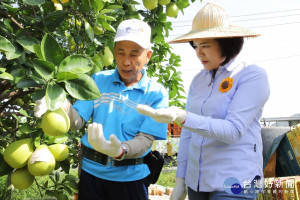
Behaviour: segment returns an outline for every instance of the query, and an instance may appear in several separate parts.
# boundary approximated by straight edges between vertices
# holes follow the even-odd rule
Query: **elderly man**
[[[148,200],[148,187],[144,180],[150,173],[148,167],[143,161],[143,157],[149,153],[154,139],[166,139],[167,125],[157,122],[150,117],[139,114],[136,109],[137,104],[145,104],[155,109],[164,108],[168,107],[168,93],[160,84],[148,78],[144,67],[149,61],[152,55],[151,45],[150,41],[151,35],[151,30],[148,24],[140,20],[135,19],[131,19],[120,22],[115,37],[114,54],[117,66],[115,70],[102,71],[95,74],[91,77],[95,80],[101,94],[100,99],[89,101],[77,100],[72,108],[69,102],[65,102],[63,106],[70,116],[72,129],[81,129],[92,117],[92,123],[87,126],[88,133],[83,136],[81,140],[83,151],[82,167],[79,185],[79,200],[95,199],[112,200]],[[44,104],[38,101],[36,108],[36,116],[40,116],[42,108]]]

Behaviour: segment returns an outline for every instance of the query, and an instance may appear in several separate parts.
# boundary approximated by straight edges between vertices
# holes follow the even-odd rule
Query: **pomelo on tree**
[[[27,139],[22,139],[14,142],[12,143],[5,149],[4,154],[4,160],[13,168],[20,168],[24,167],[27,163],[27,161],[32,154],[34,150],[33,143],[31,138],[25,138]]]
[[[35,176],[42,176],[50,174],[53,170],[54,170],[56,161],[53,155],[48,148],[47,145],[39,145],[28,160],[28,169],[31,174]]]
[[[177,3],[172,2],[170,3],[166,6],[166,12],[167,16],[172,17],[176,18],[175,17],[177,16],[179,9],[177,5],[175,4]]]
[[[64,112],[63,108],[60,108],[54,111],[48,111],[44,114],[42,118],[41,127],[45,134],[52,136],[59,136],[63,135],[67,133],[70,127],[70,121],[69,117],[65,111]]]
[[[152,10],[156,8],[158,4],[158,0],[143,0],[143,4],[145,7],[146,8],[150,10]]]
[[[112,52],[111,51],[107,45],[104,49],[104,52],[99,52],[99,55],[101,59],[103,66],[108,66],[112,64],[113,62],[114,57]]]
[[[56,161],[61,161],[65,160],[68,156],[69,154],[69,150],[67,145],[65,144],[55,144],[48,146],[48,147],[50,151],[53,155]]]
[[[158,4],[163,5],[167,5],[172,1],[170,0],[158,0]]]
[[[26,189],[30,187],[33,184],[34,180],[34,176],[29,172],[27,167],[23,167],[23,168],[16,169],[11,175],[11,183],[13,184],[15,188],[20,189]]]

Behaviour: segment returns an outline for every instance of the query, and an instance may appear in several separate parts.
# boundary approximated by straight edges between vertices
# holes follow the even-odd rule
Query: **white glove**
[[[45,97],[42,98],[42,99],[35,101],[36,105],[34,108],[34,116],[39,118],[47,111],[47,107]]]
[[[35,101],[36,105],[34,108],[34,116],[40,118],[48,109],[46,103],[46,101],[45,96],[39,100]],[[71,107],[70,101],[69,103],[68,99],[65,99],[64,103],[63,103],[62,107],[65,111],[68,115]]]
[[[162,123],[171,123],[174,121],[175,121],[181,124],[184,122],[187,116],[187,111],[186,111],[174,106],[166,108],[158,109],[156,110],[151,107],[147,105],[142,104],[138,104],[137,107],[137,111],[141,114],[146,115],[151,117],[156,121]]]
[[[111,134],[108,141],[104,138],[102,125],[94,122],[94,123],[88,125],[88,142],[92,145],[95,150],[102,153],[107,155],[111,157],[120,157],[123,152],[122,148],[121,147],[121,143],[118,139],[114,134]]]
[[[184,200],[186,198],[187,192],[186,186],[185,184],[185,180],[182,178],[176,177],[175,184],[175,186],[172,193],[170,197],[170,200]]]

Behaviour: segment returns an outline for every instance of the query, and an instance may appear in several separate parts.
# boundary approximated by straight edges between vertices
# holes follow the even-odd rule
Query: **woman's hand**
[[[171,123],[174,121],[179,123],[182,124],[184,123],[187,116],[187,112],[186,111],[174,106],[166,108],[158,109],[154,109],[148,105],[140,104],[138,105],[137,106],[137,111],[141,114],[146,115],[151,117],[156,121],[162,123]]]
[[[186,198],[187,192],[185,182],[186,181],[182,178],[176,177],[175,184],[175,186],[171,195],[170,200],[184,200]]]

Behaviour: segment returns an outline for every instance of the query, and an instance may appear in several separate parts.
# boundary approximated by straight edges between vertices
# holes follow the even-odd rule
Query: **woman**
[[[245,37],[255,37],[259,35],[242,27],[232,25],[229,16],[224,9],[214,3],[209,3],[198,12],[193,21],[192,31],[173,40],[169,43],[178,43],[189,42],[195,50],[197,56],[205,68],[196,75],[191,83],[187,99],[186,112],[176,107],[155,110],[143,105],[138,105],[137,109],[140,113],[152,116],[157,122],[170,123],[174,121],[183,125],[177,159],[178,163],[175,186],[170,199],[184,199],[186,195],[186,185],[189,199],[194,200],[212,200],[255,199],[262,186],[263,180],[263,169],[261,129],[259,121],[262,115],[263,107],[267,100],[270,93],[267,75],[263,69],[255,65],[249,65],[239,60],[238,55],[242,48]]]

